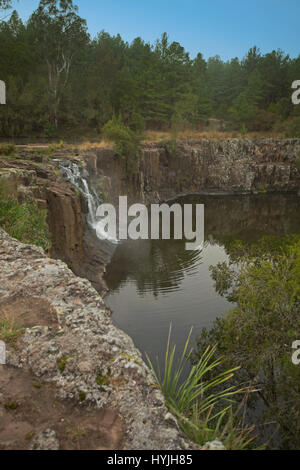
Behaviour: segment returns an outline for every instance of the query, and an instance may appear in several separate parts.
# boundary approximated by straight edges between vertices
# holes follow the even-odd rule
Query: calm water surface
[[[248,196],[190,196],[182,198],[175,202],[205,204],[205,245],[202,251],[185,251],[185,241],[128,241],[118,246],[111,262],[107,269],[106,279],[110,292],[106,298],[106,303],[112,310],[114,323],[132,337],[136,345],[142,352],[146,352],[153,358],[164,355],[169,328],[172,322],[172,338],[179,351],[181,351],[191,327],[194,326],[194,340],[204,327],[210,327],[215,319],[231,308],[233,305],[216,293],[210,274],[209,267],[228,260],[226,246],[233,240],[255,241],[265,235],[285,235],[300,232],[300,197],[288,194],[265,194]]]

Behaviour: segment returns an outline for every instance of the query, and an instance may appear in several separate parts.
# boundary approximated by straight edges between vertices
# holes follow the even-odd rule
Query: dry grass
[[[54,142],[47,144],[37,144],[17,145],[16,147],[19,149],[32,150],[36,150],[36,151],[40,150],[49,149],[57,150],[64,149],[70,149],[74,148],[82,150],[87,150],[93,148],[113,148],[113,143],[105,140],[93,141],[86,140],[79,144],[74,144],[62,141],[58,142]]]
[[[242,134],[236,131],[201,131],[186,129],[178,132],[177,139],[180,140],[188,140],[211,139],[216,139],[220,140],[236,138],[241,139],[266,138],[282,138],[285,136],[281,133],[267,132],[249,132],[245,134]],[[172,140],[174,137],[171,131],[159,131],[147,130],[145,134],[143,141],[144,143],[157,142],[165,140]]]
[[[189,129],[184,129],[186,130],[179,131],[176,138],[178,140],[197,140],[206,139],[223,140],[236,138],[239,139],[272,138],[284,138],[284,134],[272,132],[249,132],[245,134],[242,134],[236,131],[200,131]],[[142,143],[146,144],[154,142],[159,142],[167,140],[174,140],[174,134],[170,131],[166,131],[146,130],[143,136]],[[98,142],[92,142],[87,140],[78,146],[79,149],[84,150],[95,148],[106,148],[113,149],[114,146],[112,142],[105,140],[101,140]]]
[[[284,135],[280,133],[268,132],[249,132],[244,134],[234,131],[199,131],[186,129],[178,132],[176,139],[182,141],[206,139],[215,140],[223,140],[236,138],[239,139],[272,138],[284,138]],[[174,139],[174,134],[170,131],[163,131],[147,130],[143,136],[142,143],[147,144],[155,142],[160,142]],[[77,146],[76,147],[80,150],[86,150],[98,148],[114,149],[114,145],[113,142],[106,140],[99,140],[99,142],[91,141],[87,140]]]
[[[207,132],[187,129],[178,132],[177,136],[177,140],[187,140],[210,139],[225,139],[237,137],[240,135],[235,132],[205,131]],[[144,142],[151,142],[156,141],[154,142],[165,140],[171,140],[175,138],[171,131],[146,131],[145,136]]]
[[[176,140],[197,140],[206,139],[223,140],[236,138],[241,139],[270,138],[283,138],[285,137],[283,133],[268,131],[270,132],[250,132],[243,134],[237,131],[221,131],[211,130],[203,131],[191,129],[185,129],[177,132]],[[16,148],[31,150],[40,150],[50,148],[56,150],[64,148],[66,149],[75,147],[79,150],[86,150],[98,148],[114,149],[114,145],[113,142],[99,138],[99,141],[91,140],[86,140],[79,144],[74,145],[67,142],[61,141],[56,143],[46,144],[37,144],[17,145]],[[153,142],[159,142],[174,139],[174,134],[171,130],[169,131],[148,130],[144,132],[142,143],[147,144]]]
[[[94,142],[86,141],[79,145],[78,148],[82,150],[87,150],[93,148],[108,148],[113,149],[113,142],[111,142],[106,140],[102,140],[98,142]]]

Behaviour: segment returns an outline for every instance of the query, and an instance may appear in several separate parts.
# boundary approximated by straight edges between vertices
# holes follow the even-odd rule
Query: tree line
[[[249,50],[242,60],[235,58],[225,62],[218,56],[205,60],[200,51],[193,59],[179,42],[170,42],[166,32],[153,44],[149,44],[139,37],[129,43],[123,40],[120,35],[113,36],[102,30],[94,39],[89,36],[86,21],[79,16],[77,8],[71,0],[42,0],[25,24],[16,11],[0,23],[0,79],[5,81],[7,89],[7,105],[0,108],[0,136],[15,136],[98,135],[106,123],[116,116],[133,131],[140,131],[144,129],[180,129],[185,127],[199,129],[212,117],[226,122],[227,128],[242,132],[253,131],[277,131],[291,137],[300,137],[300,106],[293,105],[291,98],[293,81],[300,79],[300,55],[294,59],[280,50],[264,54],[255,46]],[[0,0],[0,8],[9,4],[6,0]]]

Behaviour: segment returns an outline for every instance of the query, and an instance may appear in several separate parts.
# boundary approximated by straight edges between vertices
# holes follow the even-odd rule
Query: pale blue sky
[[[206,58],[218,54],[224,59],[235,57],[243,57],[250,47],[256,45],[261,48],[262,52],[268,52],[274,49],[280,48],[294,57],[300,55],[300,42],[299,38],[300,22],[300,0],[141,0],[78,0],[74,2],[79,6],[79,14],[87,20],[89,31],[92,36],[103,29],[112,34],[120,33],[124,40],[130,41],[138,36],[152,43],[165,31],[169,34],[170,39],[180,42],[193,57],[199,52],[203,53]],[[40,0],[15,0],[16,8],[25,21],[38,4]]]

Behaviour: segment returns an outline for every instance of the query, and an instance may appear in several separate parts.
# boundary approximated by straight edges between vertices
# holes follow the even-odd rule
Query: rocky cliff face
[[[17,159],[0,158],[0,183],[6,197],[15,197],[19,202],[30,201],[36,201],[39,208],[48,210],[48,223],[51,234],[52,242],[52,256],[63,260],[75,271],[79,271],[83,257],[83,241],[85,229],[85,219],[82,213],[80,201],[72,187],[58,174],[57,164],[47,161],[41,162],[39,156],[35,162],[35,156],[31,153],[27,152]]]
[[[271,191],[297,191],[300,187],[300,173],[299,169],[300,151],[300,139],[272,139],[240,140],[236,139],[218,140],[209,140],[203,139],[199,141],[180,142],[172,152],[168,151],[166,146],[159,143],[149,144],[143,148],[139,174],[129,183],[126,177],[126,169],[124,161],[115,156],[113,150],[105,149],[92,149],[83,156],[92,177],[97,178],[112,200],[116,199],[116,195],[123,194],[128,194],[130,200],[150,202],[171,198],[179,194],[203,192],[212,193],[250,193],[263,189]]]
[[[166,150],[158,148],[144,150],[142,166],[143,176],[142,182],[145,193],[156,191],[163,197],[174,196],[178,193],[199,192],[203,191],[212,192],[225,192],[240,193],[255,192],[261,185],[268,190],[275,190],[292,191],[299,187],[300,181],[300,176],[295,164],[300,152],[300,140],[274,140],[270,139],[252,140],[245,140],[231,139],[222,141],[204,140],[179,144],[177,154],[172,156]],[[147,163],[152,160],[155,153],[155,164]]]
[[[52,159],[46,159],[40,156],[38,151],[22,150],[16,158],[0,158],[0,184],[5,196],[16,198],[19,202],[30,201],[36,201],[40,209],[45,209],[49,212],[47,220],[51,235],[52,245],[50,254],[54,258],[64,261],[77,275],[88,278],[101,293],[107,289],[102,277],[105,267],[111,256],[112,248],[109,244],[104,243],[100,246],[93,233],[88,228],[85,215],[86,209],[84,201],[79,196],[74,189],[61,175],[59,169],[59,159],[77,158],[69,151],[55,153]]]

